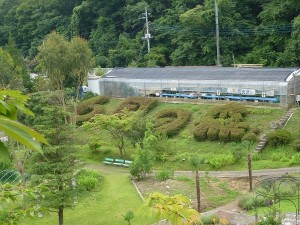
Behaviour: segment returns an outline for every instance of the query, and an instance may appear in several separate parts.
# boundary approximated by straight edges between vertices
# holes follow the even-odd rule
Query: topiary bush
[[[234,128],[230,130],[230,140],[234,142],[238,142],[241,141],[241,140],[245,133],[245,130],[243,129]]]
[[[157,99],[148,98],[142,97],[129,97],[122,102],[115,111],[114,113],[119,113],[126,109],[130,111],[141,111],[145,114],[147,113],[157,105]]]
[[[224,127],[220,129],[219,134],[219,140],[223,142],[229,142],[230,140],[230,130],[228,128]]]
[[[159,112],[156,116],[156,121],[155,125],[157,132],[165,134],[169,137],[173,136],[179,133],[182,128],[188,123],[191,117],[191,112],[183,109],[169,109]]]
[[[257,141],[257,137],[254,133],[250,132],[247,133],[243,136],[241,140],[243,141],[256,142]]]
[[[248,108],[243,105],[239,103],[233,102],[223,105],[214,107],[208,112],[208,116],[213,118],[216,119],[220,118],[224,119],[228,119],[232,118],[232,120],[236,120],[241,121],[249,114],[249,112]]]
[[[267,135],[268,139],[268,145],[269,143],[272,147],[276,147],[275,148],[280,146],[285,145],[291,142],[292,138],[292,136],[290,132],[284,129],[281,129],[271,132]]]
[[[207,132],[207,139],[210,141],[215,141],[219,139],[219,133],[220,129],[217,127],[210,127]]]
[[[193,133],[195,140],[200,141],[204,141],[208,139],[208,133],[209,129],[211,129],[209,133],[210,137],[209,139],[212,140],[218,140],[213,137],[217,134],[215,133],[219,133],[219,128],[220,130],[221,125],[220,121],[209,118],[206,118],[201,121],[197,121],[195,125],[196,125],[193,131]]]
[[[109,102],[109,97],[103,96],[97,96],[92,98],[91,98],[80,103],[77,108],[77,112],[78,116],[76,118],[76,124],[80,126],[84,122],[89,120],[94,116],[97,114],[104,114],[105,112],[105,110],[103,106],[101,105],[107,104],[105,103]]]

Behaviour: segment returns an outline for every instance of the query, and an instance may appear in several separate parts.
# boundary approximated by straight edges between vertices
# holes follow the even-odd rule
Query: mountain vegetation
[[[214,0],[150,0],[146,1],[128,0],[113,0],[109,1],[99,0],[70,0],[66,1],[50,0],[0,0],[0,44],[5,50],[10,43],[9,39],[10,35],[15,39],[16,45],[26,59],[34,63],[35,57],[38,53],[38,47],[42,45],[46,36],[51,32],[55,31],[70,41],[79,36],[87,40],[95,56],[96,64],[102,67],[124,67],[163,66],[216,65],[216,52],[215,7]],[[300,2],[296,0],[217,0],[220,32],[221,65],[226,66],[236,63],[258,63],[267,66],[289,67],[300,65],[299,53],[300,49]],[[146,32],[145,19],[145,7],[148,11],[149,25],[151,36],[151,52],[147,52],[147,43],[143,38]],[[10,71],[16,70],[18,64],[13,65],[10,59]],[[22,75],[21,67],[17,72]],[[0,55],[7,54],[0,51]]]

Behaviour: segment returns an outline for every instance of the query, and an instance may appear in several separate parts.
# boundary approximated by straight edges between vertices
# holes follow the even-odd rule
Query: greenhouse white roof
[[[143,79],[166,80],[213,80],[236,81],[272,81],[285,82],[287,77],[298,69],[294,68],[247,68],[227,67],[205,66],[196,66],[194,67],[168,67],[146,68],[115,68],[108,73],[106,77],[109,78],[134,79]]]

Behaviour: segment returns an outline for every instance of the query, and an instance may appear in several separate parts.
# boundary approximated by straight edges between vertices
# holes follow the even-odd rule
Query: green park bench
[[[109,165],[113,164],[114,160],[115,159],[109,158],[105,158],[103,162],[104,164]]]
[[[114,165],[118,166],[129,167],[132,163],[132,161],[128,160],[121,159],[105,158],[103,162],[106,165]]]

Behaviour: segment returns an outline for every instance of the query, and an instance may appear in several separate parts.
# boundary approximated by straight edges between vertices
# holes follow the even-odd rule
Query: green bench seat
[[[115,159],[113,163],[113,165],[122,166],[123,165],[125,160],[123,159]]]
[[[114,160],[115,159],[109,158],[105,158],[103,162],[104,164],[109,165],[113,164]]]

